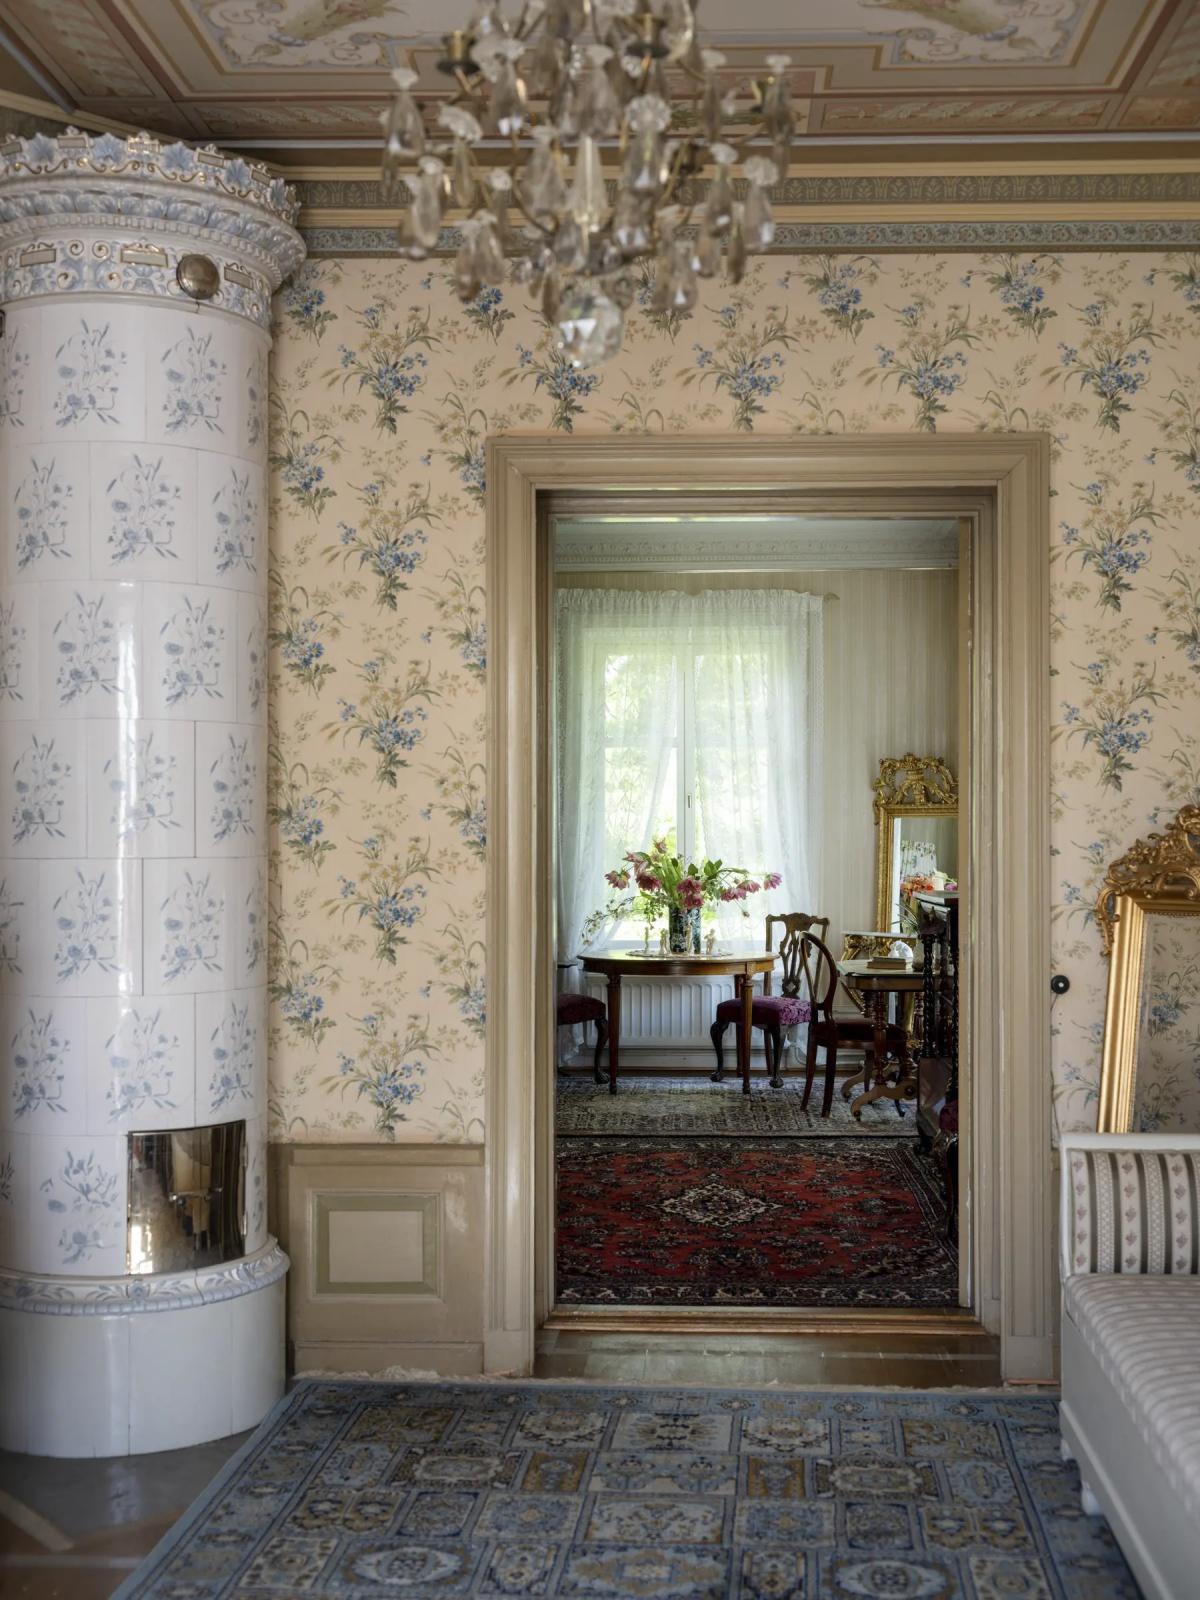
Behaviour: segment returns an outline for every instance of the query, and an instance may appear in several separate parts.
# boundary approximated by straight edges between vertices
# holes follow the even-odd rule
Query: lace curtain
[[[759,872],[780,871],[780,889],[750,898],[748,921],[737,906],[721,906],[716,924],[720,942],[759,942],[767,911],[818,910],[813,902],[814,864],[818,860],[822,731],[822,597],[783,591],[646,591],[560,590],[556,604],[556,796],[558,960],[569,961],[579,953],[584,922],[610,897],[604,875],[628,850],[646,848],[665,821],[692,828],[696,852]],[[692,795],[691,820],[677,816],[680,789]]]

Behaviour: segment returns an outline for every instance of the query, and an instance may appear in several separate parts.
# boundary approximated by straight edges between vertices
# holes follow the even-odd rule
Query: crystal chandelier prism
[[[767,73],[742,88],[721,88],[722,54],[699,43],[695,0],[526,0],[515,17],[506,14],[501,0],[482,0],[467,28],[447,34],[439,67],[455,84],[454,96],[441,104],[431,133],[413,92],[418,75],[408,67],[394,71],[395,99],[384,117],[382,183],[385,200],[410,199],[398,231],[401,253],[418,260],[434,250],[451,207],[464,218],[453,274],[458,294],[466,304],[507,276],[528,287],[567,359],[581,368],[610,359],[621,348],[625,313],[637,290],[639,263],[653,270],[652,311],[686,313],[696,304],[699,282],[724,270],[731,283],[741,281],[748,255],[768,248],[775,236],[769,189],[786,174],[794,121],[784,56],[767,57]],[[672,106],[667,75],[692,91]],[[611,190],[604,169],[603,152],[618,164]],[[691,180],[708,172],[707,190],[697,199]]]

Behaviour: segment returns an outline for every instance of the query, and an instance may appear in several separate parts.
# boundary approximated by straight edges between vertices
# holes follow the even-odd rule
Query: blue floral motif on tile
[[[53,1012],[40,1015],[30,1007],[12,1042],[13,1087],[13,1116],[19,1121],[39,1111],[63,1114],[67,1111],[64,1092],[71,1045],[70,1035],[56,1025]]]
[[[15,492],[16,542],[17,569],[23,571],[46,556],[56,560],[71,556],[68,537],[72,522],[71,513],[73,486],[59,472],[55,459],[40,462],[33,457],[29,470]]]
[[[228,479],[212,498],[216,527],[213,548],[217,572],[223,575],[241,569],[252,574],[256,572],[260,516],[260,505],[250,486],[250,474],[231,467]]]
[[[57,348],[54,358],[54,372],[58,385],[53,404],[57,427],[68,428],[86,419],[110,425],[117,420],[120,388],[124,380],[128,356],[111,336],[111,324],[94,326],[82,318],[79,329]]]
[[[249,1017],[249,1006],[230,1001],[224,1017],[210,1035],[210,1055],[212,1070],[209,1082],[210,1105],[214,1112],[229,1106],[253,1101],[258,1035]]]
[[[173,707],[187,703],[200,694],[209,699],[223,699],[221,675],[225,631],[213,617],[211,599],[196,603],[189,596],[160,629],[165,657],[161,678],[167,704]]]
[[[91,1150],[79,1156],[67,1149],[61,1169],[39,1186],[50,1212],[64,1215],[68,1219],[59,1236],[58,1245],[61,1265],[74,1265],[91,1260],[97,1252],[107,1247],[116,1216],[119,1188],[118,1175],[106,1169]]]
[[[54,964],[57,981],[63,983],[97,972],[112,974],[117,972],[117,907],[115,895],[104,870],[90,876],[76,868],[74,885],[60,894],[54,901]]]
[[[22,972],[21,953],[22,926],[19,913],[24,909],[25,903],[10,886],[6,877],[0,876],[0,973],[19,976]]]
[[[171,984],[201,972],[218,974],[223,970],[222,925],[224,914],[224,896],[212,888],[211,875],[195,876],[185,871],[183,882],[167,897],[161,908],[163,946],[161,958],[162,982]]]
[[[250,737],[229,734],[225,748],[209,767],[212,789],[209,823],[214,841],[223,843],[231,839],[251,839],[256,835],[258,822],[256,802],[257,765],[250,753]]]
[[[167,389],[164,411],[166,432],[173,434],[188,434],[198,425],[210,433],[223,433],[221,385],[228,367],[213,351],[214,335],[210,332],[201,336],[189,327],[183,336],[164,352],[162,359]]]
[[[119,1027],[104,1043],[111,1081],[105,1095],[109,1121],[114,1122],[148,1110],[174,1111],[178,1103],[172,1098],[175,1064],[180,1046],[179,1036],[162,1022],[162,1009],[142,1011],[135,1008],[126,1013]]]
[[[118,566],[146,553],[153,553],[161,558],[177,560],[177,553],[173,548],[176,509],[181,499],[181,486],[171,481],[164,469],[162,458],[143,458],[135,454],[131,462],[108,483],[106,491],[110,524],[106,539],[112,562]]]
[[[61,707],[73,704],[97,690],[103,695],[117,692],[119,677],[119,659],[116,627],[102,595],[89,600],[76,593],[71,607],[55,625],[53,630],[59,662],[55,679],[58,703]]]
[[[265,889],[260,872],[256,881],[246,895],[244,903],[244,935],[242,951],[247,979],[252,980],[259,971],[265,969],[267,931]]]
[[[17,619],[15,599],[7,604],[0,603],[0,698],[17,704],[24,700],[24,686],[22,680],[22,650],[27,634],[27,628]]]
[[[267,703],[267,660],[268,652],[266,611],[256,610],[242,638],[241,668],[243,693],[250,715],[256,717],[265,710]]]
[[[246,443],[255,450],[264,440],[266,433],[266,416],[269,390],[267,360],[264,352],[256,351],[245,373],[247,404]]]
[[[160,832],[167,833],[182,826],[175,814],[177,800],[177,761],[174,755],[156,748],[154,733],[133,739],[127,751],[105,762],[103,771],[112,799],[111,821],[121,842],[126,842]]]
[[[10,819],[12,844],[22,844],[33,839],[66,837],[63,823],[66,810],[65,786],[72,776],[71,763],[57,754],[55,739],[40,739],[33,733],[30,743],[15,760],[13,768],[14,799]]]
[[[30,354],[25,344],[23,332],[15,328],[10,337],[5,340],[4,364],[0,374],[0,429],[7,427],[17,428],[24,425],[23,402],[30,366]]]

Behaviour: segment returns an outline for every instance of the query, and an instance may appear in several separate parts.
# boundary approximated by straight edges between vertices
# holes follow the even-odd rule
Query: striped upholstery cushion
[[[1063,1286],[1066,1313],[1113,1386],[1142,1438],[1193,1516],[1200,1516],[1200,1339],[1200,1277],[1158,1277],[1135,1282],[1132,1278],[1107,1275],[1074,1275]]]
[[[1200,1270],[1200,1154],[1192,1152],[1084,1149],[1069,1152],[1072,1206],[1069,1272],[1076,1274],[1197,1274]]]

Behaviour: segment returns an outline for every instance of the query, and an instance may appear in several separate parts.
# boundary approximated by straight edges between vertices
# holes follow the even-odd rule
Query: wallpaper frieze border
[[[106,1279],[61,1278],[0,1269],[0,1309],[55,1315],[125,1315],[182,1310],[230,1300],[264,1289],[285,1276],[291,1262],[276,1241],[272,1240],[256,1254],[227,1263],[178,1274],[159,1274]]]
[[[775,208],[826,205],[863,206],[896,205],[996,205],[1035,204],[1043,206],[1130,203],[1139,205],[1200,203],[1200,170],[1126,173],[1096,172],[961,174],[884,173],[810,176],[792,175],[769,188]],[[302,215],[323,210],[391,210],[377,178],[314,179],[299,179],[294,186]],[[703,203],[710,184],[701,178],[681,187],[681,203]],[[615,195],[615,184],[606,186]]]
[[[779,221],[769,255],[792,255],[802,252],[924,252],[985,253],[1000,250],[1053,250],[1061,252],[1130,251],[1188,251],[1200,248],[1200,216],[1194,219],[1030,221],[923,221],[804,223]],[[399,255],[394,226],[301,224],[301,232],[311,258],[391,257]],[[444,228],[432,256],[453,257],[462,242],[459,229]]]

